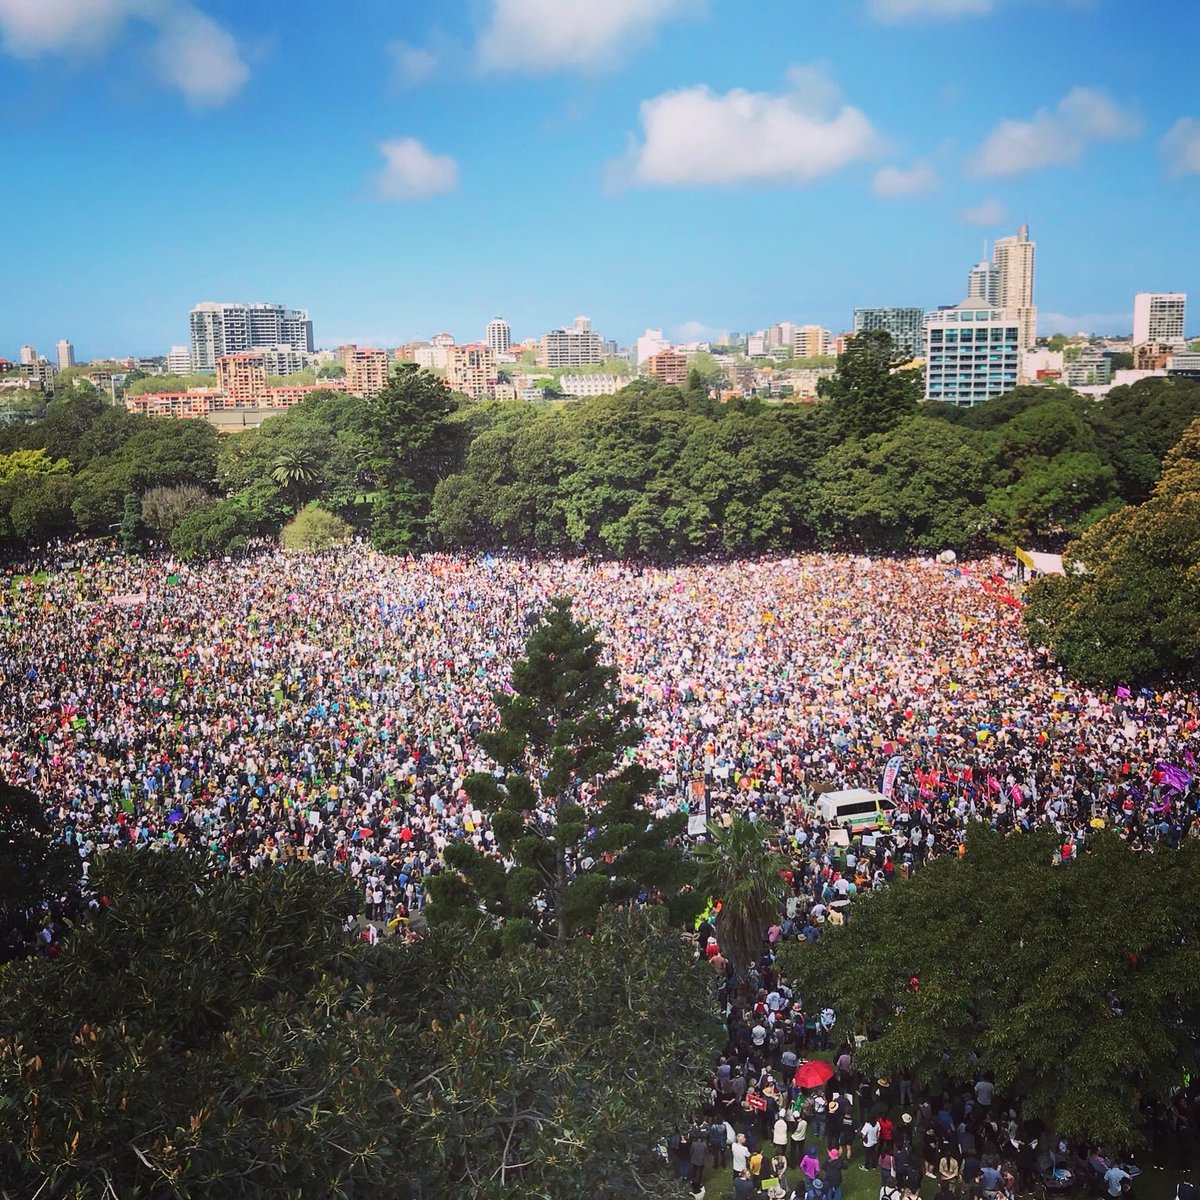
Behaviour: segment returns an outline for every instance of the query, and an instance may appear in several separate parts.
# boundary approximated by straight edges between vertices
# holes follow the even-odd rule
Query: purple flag
[[[1129,699],[1131,696],[1131,692],[1129,688],[1124,686],[1118,686],[1115,693],[1118,699]]]
[[[1196,766],[1196,760],[1194,755],[1190,749],[1185,748],[1182,753],[1182,756],[1187,765],[1194,770]]]
[[[1156,769],[1160,772],[1164,785],[1181,792],[1186,791],[1192,780],[1192,775],[1182,768],[1160,760],[1156,765]]]

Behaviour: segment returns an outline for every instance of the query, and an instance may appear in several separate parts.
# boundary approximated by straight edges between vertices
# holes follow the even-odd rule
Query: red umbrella
[[[821,1086],[833,1076],[834,1070],[831,1064],[822,1060],[814,1060],[804,1061],[797,1069],[794,1076],[794,1085],[802,1089],[811,1089]]]

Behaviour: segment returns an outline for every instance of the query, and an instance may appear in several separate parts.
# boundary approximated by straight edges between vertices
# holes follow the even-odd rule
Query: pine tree
[[[562,943],[592,927],[603,906],[629,901],[656,890],[679,912],[695,897],[685,886],[691,871],[675,841],[683,830],[682,814],[655,820],[642,803],[657,775],[631,757],[643,734],[634,721],[637,705],[621,697],[614,668],[601,662],[601,644],[595,630],[573,618],[569,599],[554,598],[527,642],[525,655],[513,668],[512,693],[496,695],[500,725],[479,738],[504,775],[473,774],[465,788],[477,806],[489,813],[499,855],[511,865],[460,842],[447,848],[446,858],[453,871],[432,883],[431,920],[476,922],[483,913],[502,925],[505,944],[536,940]]]

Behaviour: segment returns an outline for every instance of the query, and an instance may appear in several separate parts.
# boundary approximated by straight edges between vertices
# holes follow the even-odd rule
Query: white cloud
[[[632,147],[629,158],[613,166],[626,181],[663,186],[690,186],[747,184],[801,185],[883,152],[886,144],[862,110],[841,103],[835,85],[816,68],[800,67],[789,72],[789,89],[780,95],[736,89],[721,95],[702,85],[669,92],[643,102],[639,111],[645,139]]]
[[[432,50],[410,45],[402,41],[394,41],[387,46],[387,51],[392,63],[391,79],[395,87],[405,89],[417,87],[429,80],[435,73],[439,65],[439,56]]]
[[[401,201],[426,198],[455,190],[458,184],[458,164],[451,156],[431,153],[419,140],[411,137],[386,141],[379,146],[386,164],[375,178],[375,191],[379,199],[390,201]]]
[[[176,87],[192,103],[199,106],[220,105],[232,98],[249,79],[249,70],[239,53],[236,42],[230,33],[200,11],[188,5],[172,5],[163,15],[153,53],[157,76],[165,85]]]
[[[997,200],[992,199],[984,201],[978,205],[961,209],[958,214],[959,221],[978,227],[989,227],[998,225],[1004,220],[1006,213],[1004,206]]]
[[[986,15],[995,9],[995,0],[868,0],[868,10],[876,19],[888,23],[899,23],[907,20],[934,19],[955,19],[968,16]]]
[[[671,331],[676,341],[683,343],[702,341],[706,341],[722,344],[729,338],[728,329],[709,325],[699,321],[692,320],[684,322]]]
[[[0,0],[0,32],[6,52],[22,58],[35,58],[44,53],[57,52],[89,53],[103,49],[130,14],[131,5],[120,0]]]
[[[698,10],[698,0],[491,0],[491,15],[476,48],[478,64],[485,69],[545,72],[566,69],[598,70],[615,67],[630,50],[649,41],[659,26],[671,19]]]
[[[882,168],[875,174],[872,187],[876,195],[888,198],[914,196],[935,190],[939,185],[940,181],[936,171],[929,162],[923,160],[916,163],[908,170],[890,165]]]
[[[1141,122],[1132,112],[1123,109],[1098,89],[1075,87],[1052,109],[1042,108],[1028,121],[1005,119],[997,126],[971,158],[972,174],[983,177],[1010,176],[1043,167],[1078,162],[1089,144],[1096,141],[1113,141],[1134,136],[1141,130]]]
[[[1107,314],[1101,313],[1086,313],[1078,315],[1071,315],[1039,311],[1038,318],[1038,332],[1042,337],[1057,334],[1071,335],[1080,332],[1102,334],[1128,334],[1132,328],[1132,313]]]
[[[1167,159],[1168,174],[1175,176],[1190,174],[1200,174],[1200,120],[1188,117],[1179,119],[1161,140],[1160,149]]]
[[[250,74],[232,34],[186,0],[0,0],[0,36],[5,51],[19,58],[34,59],[47,54],[94,55],[105,54],[132,21],[147,25],[154,35],[150,55],[157,78],[165,85],[179,90],[193,105],[218,105],[230,99],[245,83]]]

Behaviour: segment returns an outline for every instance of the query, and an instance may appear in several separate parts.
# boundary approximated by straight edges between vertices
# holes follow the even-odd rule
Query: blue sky
[[[0,232],[7,287],[0,289],[0,356],[70,337],[81,356],[159,352],[186,339],[187,310],[199,300],[274,300],[310,309],[319,343],[396,344],[446,328],[462,340],[479,337],[490,316],[505,315],[519,339],[588,313],[599,331],[625,344],[648,325],[680,337],[791,320],[848,328],[855,305],[957,303],[984,242],[1028,222],[1038,246],[1037,296],[1043,333],[1064,329],[1128,330],[1135,291],[1200,289],[1200,94],[1192,83],[1200,7],[1189,0],[498,0],[288,0],[0,0],[0,126],[7,159]]]

